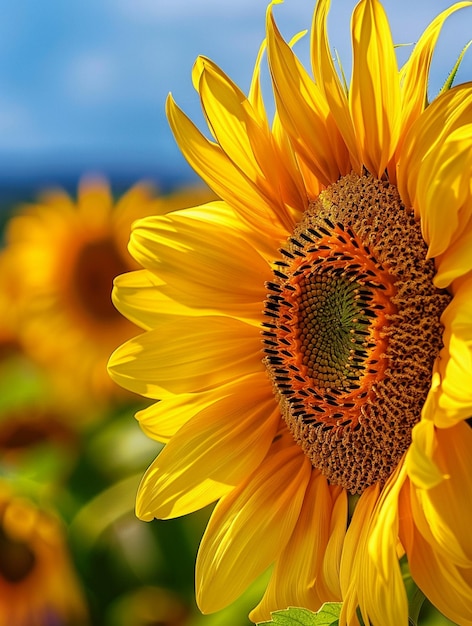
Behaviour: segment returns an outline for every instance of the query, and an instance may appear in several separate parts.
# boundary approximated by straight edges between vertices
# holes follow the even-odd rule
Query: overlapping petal
[[[340,174],[347,174],[351,168],[348,151],[332,116],[327,103],[320,89],[310,77],[289,46],[283,39],[276,25],[269,5],[267,16],[267,39],[268,59],[272,78],[277,109],[282,125],[288,134],[297,154],[312,171],[322,184],[327,185],[336,181]]]
[[[273,194],[273,190],[270,186],[270,181],[265,181],[265,173],[260,164],[271,152],[270,136],[265,116],[261,118],[260,113],[255,112],[245,94],[209,59],[205,57],[198,57],[193,69],[193,82],[200,96],[203,111],[206,117],[209,128],[217,142],[232,162],[252,180],[264,188],[270,198]]]
[[[148,407],[137,412],[135,416],[139,423],[144,433],[151,438],[163,443],[168,443],[173,436],[178,432],[181,427],[185,424],[196,414],[215,402],[215,393],[212,389],[207,391],[194,393],[184,393],[168,397],[153,404]]]
[[[438,255],[435,259],[435,263],[437,270],[434,281],[438,288],[444,289],[453,284],[459,278],[466,275],[472,268],[472,215],[461,229],[460,235],[443,253]]]
[[[399,76],[394,48],[389,25],[384,9],[378,0],[361,0],[354,10],[352,17],[353,66],[351,83],[349,91],[349,104],[358,146],[363,164],[375,176],[381,179],[397,145],[400,125],[400,91]]]
[[[408,614],[407,599],[397,555],[398,529],[398,497],[406,476],[406,470],[401,462],[396,471],[389,479],[379,495],[375,488],[370,488],[363,493],[354,513],[346,538],[341,568],[341,582],[345,604],[340,623],[353,624],[355,608],[358,604],[364,623],[381,624],[387,626],[396,626],[407,622]],[[364,506],[370,508],[368,513],[364,510]]]
[[[322,91],[330,110],[349,152],[352,169],[360,175],[362,171],[362,164],[349,107],[347,92],[342,85],[334,65],[327,35],[327,18],[331,0],[320,0],[316,3],[311,34],[311,58],[314,77],[317,85]]]
[[[158,288],[163,295],[192,310],[203,310],[242,318],[259,325],[261,316],[261,303],[265,296],[264,282],[272,275],[267,261],[255,247],[264,245],[257,233],[252,234],[244,232],[239,222],[235,224],[234,215],[228,211],[222,202],[203,207],[174,212],[168,215],[146,218],[135,223],[130,240],[130,251],[141,265],[155,274],[163,282]],[[215,228],[220,235],[215,238]]]
[[[472,586],[472,569],[459,567],[443,555],[435,550],[433,545],[429,544],[415,525],[411,508],[411,495],[408,482],[400,495],[400,537],[407,554],[410,571],[416,583],[433,604],[447,617],[455,623],[465,626],[472,626],[472,605],[470,601]]]
[[[146,270],[139,270],[120,275],[114,279],[114,286],[112,294],[112,299],[115,306],[126,318],[144,330],[150,330],[156,327],[156,323],[162,321],[163,309],[170,313],[174,309],[176,313],[184,314],[183,308],[179,308],[161,293],[158,288],[163,283],[155,275]]]
[[[472,416],[472,386],[470,382],[472,378],[472,321],[470,313],[470,305],[472,297],[472,278],[469,277],[457,284],[453,299],[443,313],[442,320],[444,327],[443,342],[444,346],[440,353],[437,365],[441,383],[437,393],[436,410],[433,417],[435,424],[440,427],[447,427]]]
[[[331,493],[325,478],[315,470],[312,474],[308,485],[299,517],[289,541],[277,560],[275,567],[262,601],[251,613],[251,619],[256,622],[270,619],[271,612],[281,607],[296,606],[316,610],[330,597],[324,586],[322,574],[323,560],[329,537],[330,521],[333,503]]]
[[[447,18],[455,12],[463,8],[472,6],[472,2],[458,2],[439,14],[427,27],[416,44],[411,55],[401,70],[401,94],[402,98],[401,117],[401,131],[396,152],[400,154],[404,137],[412,124],[424,110],[427,104],[427,91],[430,66],[435,47],[442,28]]]
[[[194,67],[194,82],[199,92],[203,108],[209,127],[218,143],[234,165],[256,184],[262,195],[269,199],[274,214],[288,231],[294,227],[287,206],[301,208],[305,208],[306,200],[303,188],[295,172],[293,177],[287,169],[288,162],[281,157],[273,141],[265,113],[261,114],[260,109],[254,109],[250,101],[236,85],[213,63],[208,59],[200,57]]]
[[[444,480],[445,477],[434,461],[434,453],[437,445],[436,438],[436,431],[433,420],[427,419],[422,419],[414,428],[412,432],[412,442],[406,456],[406,465],[408,476],[415,485],[424,489],[429,489],[437,485]],[[431,397],[430,402],[434,402]]]
[[[462,233],[471,216],[472,207],[470,181],[470,173],[472,165],[471,139],[472,109],[472,84],[468,83],[454,88],[437,98],[424,112],[412,126],[406,137],[399,160],[398,173],[398,187],[403,200],[407,206],[412,206],[421,220],[423,236],[429,246],[428,255],[435,258],[444,252]]]
[[[284,429],[275,441],[263,463],[254,474],[218,502],[207,527],[198,554],[196,568],[197,590],[197,603],[204,613],[217,611],[236,599],[256,577],[275,561],[287,544],[298,520],[311,472],[311,465],[299,447],[294,445],[289,433]]]
[[[214,388],[202,407],[202,402],[190,403],[183,410],[193,415],[175,434],[146,472],[139,488],[137,499],[137,515],[145,521],[156,517],[163,519],[184,515],[199,509],[228,493],[256,470],[265,456],[275,434],[280,418],[279,410],[274,404],[270,385],[263,372],[258,375],[246,377],[225,386]]]
[[[338,488],[337,493],[332,489],[333,506],[330,524],[329,538],[324,557],[323,568],[323,581],[333,601],[341,601],[342,595],[340,585],[340,566],[346,532],[348,517],[348,496],[345,490]]]
[[[379,495],[379,485],[373,485],[365,490],[356,505],[355,512],[345,536],[341,560],[340,577],[340,584],[343,601],[343,605],[340,617],[340,626],[359,626],[359,621],[357,617],[357,609],[362,592],[358,588],[359,583],[364,584],[373,583],[369,580],[363,583],[357,572],[359,556],[365,554],[366,546],[368,540],[369,526],[368,522],[372,517]]]
[[[259,330],[232,318],[205,316],[207,317],[176,317],[176,319],[165,319],[156,329],[142,334],[119,347],[111,356],[108,365],[109,372],[114,381],[129,390],[147,397],[161,399],[175,394],[202,391],[254,372],[263,371],[263,367],[260,357]]]
[[[470,531],[470,521],[464,513],[463,502],[469,502],[472,497],[472,462],[470,458],[470,448],[472,444],[472,431],[468,425],[462,422],[452,427],[444,429],[436,429],[434,459],[445,478],[435,486],[429,489],[411,485],[412,509],[416,526],[428,542],[433,546],[435,551],[459,567],[472,568],[472,537]]]
[[[266,198],[256,184],[234,165],[218,144],[207,139],[181,110],[169,95],[167,102],[167,116],[176,140],[183,154],[191,166],[202,178],[216,194],[236,210],[251,224],[259,229],[266,236],[267,246],[269,250],[273,241],[282,241],[287,233],[275,215],[271,213],[271,207],[270,198]]]
[[[417,199],[422,218],[422,226],[425,239],[429,244],[428,255],[434,257],[445,252],[448,248],[463,232],[472,215],[471,183],[472,171],[472,96],[470,100],[469,123],[460,126],[443,135],[441,143],[425,156],[417,179]],[[466,267],[466,271],[472,268]]]

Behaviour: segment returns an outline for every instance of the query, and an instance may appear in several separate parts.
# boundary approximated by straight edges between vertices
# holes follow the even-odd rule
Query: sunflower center
[[[22,542],[13,540],[7,536],[0,525],[0,576],[10,583],[19,583],[27,577],[34,567],[35,561],[35,556],[28,546]]]
[[[114,277],[125,272],[129,269],[122,258],[111,239],[105,238],[100,240],[92,241],[83,246],[77,257],[72,278],[76,297],[81,307],[93,318],[102,322],[108,322],[120,317],[112,303],[110,296]]]
[[[429,389],[433,364],[442,346],[440,317],[451,296],[433,286],[434,262],[426,259],[427,248],[413,212],[404,207],[394,186],[371,177],[350,174],[325,190],[311,206],[274,265],[274,279],[267,284],[269,292],[265,306],[264,340],[265,362],[281,407],[282,414],[295,439],[312,462],[332,483],[358,494],[374,483],[383,484],[395,468],[411,442],[411,430],[418,421]]]
[[[352,371],[353,361],[351,356],[357,352],[357,362],[362,364],[367,358],[364,332],[369,323],[369,310],[365,305],[371,294],[368,289],[361,290],[359,281],[350,281],[344,276],[338,276],[330,270],[305,275],[299,285],[299,310],[298,315],[300,350],[303,356],[302,361],[310,377],[318,381],[318,385],[323,388],[342,387],[347,381],[356,379],[356,373]]]

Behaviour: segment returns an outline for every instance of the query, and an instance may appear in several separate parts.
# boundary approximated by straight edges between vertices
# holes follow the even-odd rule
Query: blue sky
[[[84,171],[101,171],[112,176],[123,172],[131,177],[150,176],[159,179],[170,175],[191,178],[190,172],[174,143],[165,118],[164,104],[167,93],[171,91],[179,104],[191,117],[201,122],[198,98],[191,85],[191,67],[198,53],[213,59],[246,91],[255,57],[264,33],[265,0],[0,0],[0,177],[23,175],[44,176],[50,180],[65,173],[77,177]],[[385,0],[385,4],[396,43],[414,42],[426,25],[438,12],[451,4],[448,0]],[[472,37],[472,7],[452,16],[446,23],[433,64],[430,92],[436,93],[465,43]],[[333,0],[329,23],[331,40],[349,69],[349,19],[355,0]],[[283,33],[288,37],[309,26],[313,7],[312,0],[285,0],[274,12]],[[465,60],[458,80],[472,79],[472,48]],[[296,46],[302,58],[306,51],[305,41]]]

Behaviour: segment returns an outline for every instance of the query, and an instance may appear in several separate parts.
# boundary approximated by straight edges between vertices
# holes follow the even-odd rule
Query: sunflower
[[[56,480],[61,474],[57,465],[51,461],[61,458],[68,468],[75,457],[77,431],[73,428],[76,417],[75,412],[65,410],[61,396],[56,395],[48,377],[42,369],[23,353],[15,329],[18,317],[16,305],[18,300],[12,268],[0,254],[0,318],[3,322],[0,326],[0,473],[11,473],[21,468],[21,473],[28,474],[31,470],[37,480],[38,470],[46,465],[40,462],[40,456],[48,459],[47,465]]]
[[[108,402],[120,389],[110,381],[106,371],[106,363],[110,352],[134,333],[134,326],[117,313],[110,300],[113,277],[118,273],[137,268],[126,249],[130,226],[136,218],[169,211],[183,203],[187,206],[202,198],[208,199],[209,192],[188,190],[166,198],[156,198],[150,185],[137,184],[114,203],[107,181],[97,177],[86,177],[79,184],[77,203],[61,190],[46,192],[38,204],[25,207],[12,217],[6,228],[6,245],[0,256],[0,263],[8,279],[3,279],[15,317],[14,331],[24,352],[47,371],[71,406],[95,406]]]
[[[50,624],[63,624],[69,626],[84,626],[87,622],[87,612],[81,591],[67,551],[63,529],[58,519],[51,512],[39,509],[30,501],[13,493],[3,480],[0,484],[0,626],[46,626]]]
[[[266,40],[258,57],[248,97],[208,58],[198,58],[192,75],[213,139],[206,138],[169,97],[167,115],[176,139],[189,163],[220,197],[220,201],[138,221],[131,232],[130,251],[144,269],[116,278],[113,299],[119,311],[146,331],[117,349],[109,362],[110,375],[122,386],[160,401],[136,414],[147,435],[167,444],[142,479],[137,498],[137,515],[144,520],[178,517],[217,501],[200,545],[196,566],[197,601],[203,613],[214,612],[235,600],[255,578],[272,565],[270,580],[260,604],[250,613],[253,621],[269,620],[271,611],[294,605],[316,610],[324,601],[343,601],[340,624],[368,624],[399,626],[408,622],[408,605],[399,559],[406,560],[416,584],[443,614],[462,625],[472,625],[472,546],[469,508],[472,495],[472,432],[466,420],[472,415],[472,246],[472,83],[446,88],[428,105],[427,88],[430,63],[441,28],[449,14],[472,4],[461,1],[439,15],[424,31],[403,67],[399,70],[387,17],[378,0],[361,0],[352,12],[352,76],[347,87],[333,64],[327,34],[328,0],[317,1],[310,37],[313,79],[277,29],[271,4],[267,10]],[[266,49],[277,112],[270,124],[261,93],[260,67]]]

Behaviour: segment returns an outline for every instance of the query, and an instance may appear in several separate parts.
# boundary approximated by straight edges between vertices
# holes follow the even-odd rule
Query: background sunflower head
[[[137,267],[127,250],[127,243],[132,222],[139,217],[156,214],[209,196],[200,188],[183,190],[170,197],[159,197],[149,184],[140,183],[115,200],[106,179],[86,176],[80,183],[76,200],[61,190],[52,190],[43,194],[37,204],[26,206],[12,216],[6,227],[5,246],[0,254],[4,303],[3,309],[7,312],[9,333],[18,343],[21,350],[46,371],[67,406],[77,408],[77,414],[95,414],[111,400],[129,398],[111,381],[106,372],[106,362],[109,354],[114,348],[133,334],[133,326],[118,314],[111,300],[112,283],[116,275]]]
[[[0,485],[0,621],[1,625],[14,624],[20,626],[35,624],[58,623],[74,626],[84,626],[89,622],[81,588],[71,563],[64,533],[65,529],[53,513],[43,510],[27,499],[14,493],[4,480]]]

